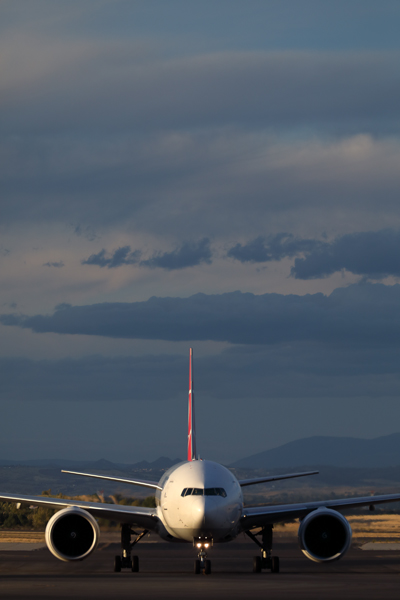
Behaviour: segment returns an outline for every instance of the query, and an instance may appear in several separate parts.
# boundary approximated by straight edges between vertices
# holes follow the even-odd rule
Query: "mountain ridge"
[[[277,447],[260,452],[238,460],[228,466],[234,468],[252,468],[256,469],[263,468],[293,468],[308,465],[322,465],[339,467],[368,468],[394,467],[400,465],[400,433],[392,434],[371,439],[348,437],[326,436],[314,436],[292,441]]]

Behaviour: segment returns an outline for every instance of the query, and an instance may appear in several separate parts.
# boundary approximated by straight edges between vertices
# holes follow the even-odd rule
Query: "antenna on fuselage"
[[[188,441],[187,460],[190,461],[197,460],[196,453],[195,421],[194,405],[193,382],[193,350],[194,349],[190,348],[189,357],[189,383],[188,406]]]

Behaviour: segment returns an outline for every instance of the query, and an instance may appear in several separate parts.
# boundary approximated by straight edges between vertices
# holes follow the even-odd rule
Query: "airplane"
[[[368,506],[373,509],[375,504],[400,501],[400,494],[392,494],[301,503],[245,507],[243,501],[242,488],[250,485],[318,474],[314,471],[268,476],[252,479],[238,480],[232,472],[219,463],[199,458],[196,451],[196,438],[193,385],[193,352],[190,348],[189,359],[188,431],[187,460],[175,465],[165,472],[159,482],[69,471],[65,473],[147,487],[155,491],[156,508],[140,507],[46,497],[0,494],[0,500],[59,509],[48,521],[45,533],[46,546],[55,557],[63,561],[76,561],[85,559],[96,549],[100,538],[100,530],[96,518],[108,519],[121,523],[121,554],[114,558],[114,572],[120,572],[122,568],[139,572],[139,557],[131,554],[134,547],[146,534],[155,533],[165,541],[191,543],[198,555],[194,562],[194,573],[211,574],[211,562],[207,556],[213,544],[229,542],[243,533],[259,546],[261,553],[253,558],[253,572],[258,573],[265,569],[277,574],[280,570],[279,557],[272,555],[273,524],[299,518],[298,540],[301,549],[307,558],[318,563],[330,562],[342,558],[350,547],[352,535],[350,524],[340,511],[350,508]],[[133,528],[143,529],[140,533],[135,532]]]

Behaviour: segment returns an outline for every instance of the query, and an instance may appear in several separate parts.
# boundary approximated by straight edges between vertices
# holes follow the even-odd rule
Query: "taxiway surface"
[[[278,575],[267,572],[252,574],[252,558],[257,552],[256,546],[243,540],[213,547],[209,555],[212,562],[212,575],[193,575],[194,549],[189,545],[158,543],[143,543],[137,546],[136,552],[140,558],[140,572],[136,574],[127,571],[113,573],[113,556],[119,552],[118,544],[104,542],[87,560],[76,563],[63,563],[54,558],[47,549],[11,551],[0,551],[0,599],[23,599],[27,598],[88,599],[161,598],[220,599],[255,598],[304,599],[354,599],[399,598],[400,580],[400,551],[361,550],[356,543],[341,561],[320,565],[305,559],[295,542],[277,541],[273,551],[281,558],[281,571]]]

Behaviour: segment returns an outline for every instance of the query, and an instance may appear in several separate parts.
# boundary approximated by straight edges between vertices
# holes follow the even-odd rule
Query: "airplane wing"
[[[270,476],[260,478],[241,480],[239,480],[239,483],[242,487],[261,483],[274,481],[293,478],[306,476],[311,475],[319,474],[319,471],[314,471],[310,472],[304,472],[289,474]]]
[[[127,478],[123,478],[111,476],[100,475],[96,474],[92,474],[63,470],[60,472],[74,475],[88,477],[113,481],[126,483],[160,490],[162,489],[157,482],[146,480],[142,480],[138,479],[132,480]]]
[[[333,500],[310,502],[295,504],[270,505],[259,507],[254,507],[244,508],[241,520],[241,529],[244,531],[276,522],[285,521],[297,518],[302,518],[314,510],[321,508],[327,508],[339,511],[352,508],[390,502],[400,502],[400,494],[387,494],[389,495],[370,496],[354,498],[337,499]]]
[[[154,529],[159,521],[155,508],[129,506],[77,500],[61,499],[42,496],[8,495],[0,494],[0,501],[22,503],[56,509],[60,509],[72,506],[82,508],[97,518],[104,518],[123,523],[126,523],[150,530]]]

